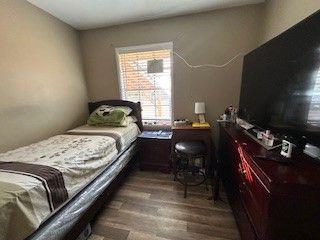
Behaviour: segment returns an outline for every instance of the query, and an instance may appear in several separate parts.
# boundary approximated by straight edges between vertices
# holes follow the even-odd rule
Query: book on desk
[[[192,125],[192,127],[199,128],[209,128],[210,126],[210,124],[206,122],[202,123],[198,122],[193,122]]]

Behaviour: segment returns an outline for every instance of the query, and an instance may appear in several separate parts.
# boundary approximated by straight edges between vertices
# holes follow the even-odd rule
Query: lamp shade
[[[205,103],[203,102],[196,102],[195,105],[195,114],[204,114],[205,112]]]

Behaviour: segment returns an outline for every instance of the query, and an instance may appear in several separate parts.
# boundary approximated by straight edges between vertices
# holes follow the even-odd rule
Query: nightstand
[[[171,144],[172,132],[166,131],[144,131],[138,137],[139,150],[140,170],[152,170],[164,172],[169,173],[171,172],[171,160],[170,156],[171,150]]]

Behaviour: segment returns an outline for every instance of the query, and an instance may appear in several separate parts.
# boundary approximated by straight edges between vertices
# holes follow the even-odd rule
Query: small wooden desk
[[[173,135],[172,136],[171,155],[172,161],[176,157],[175,154],[175,145],[177,142],[186,141],[203,141],[207,148],[207,154],[205,159],[206,167],[207,172],[211,175],[211,171],[209,171],[212,166],[211,162],[213,158],[213,145],[212,141],[211,128],[209,127],[192,127],[192,125],[185,125],[181,126],[172,126],[172,131]]]

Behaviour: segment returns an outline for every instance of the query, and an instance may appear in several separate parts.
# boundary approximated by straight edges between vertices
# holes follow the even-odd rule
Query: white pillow
[[[115,110],[119,110],[123,111],[126,116],[128,116],[132,111],[133,110],[129,107],[125,106],[118,106],[106,105],[102,105],[98,107],[95,111],[97,111],[97,114],[101,116],[104,116],[104,114],[111,112]]]
[[[127,126],[131,124],[132,123],[133,123],[137,122],[137,118],[134,116],[127,116],[124,121],[122,125],[123,126]]]

